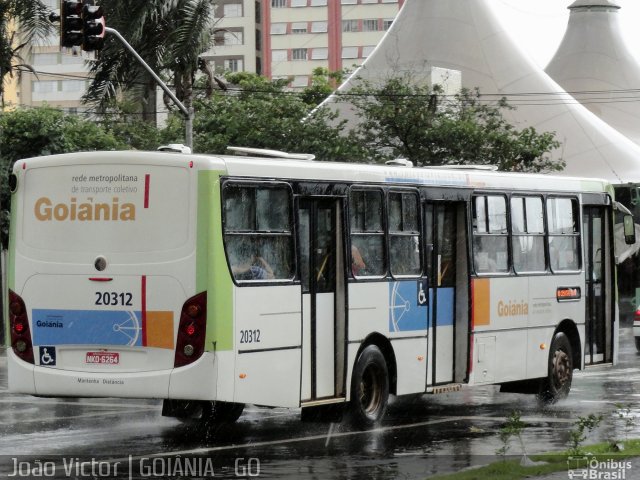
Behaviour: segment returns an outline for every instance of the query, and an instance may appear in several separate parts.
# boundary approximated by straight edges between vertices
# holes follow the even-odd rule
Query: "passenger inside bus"
[[[243,263],[232,264],[231,269],[236,280],[265,280],[274,278],[274,273],[272,268],[266,260],[261,256],[255,253],[251,258],[247,258]]]
[[[352,268],[352,274],[357,277],[362,271],[366,269],[366,265],[358,248],[353,244],[351,248]]]

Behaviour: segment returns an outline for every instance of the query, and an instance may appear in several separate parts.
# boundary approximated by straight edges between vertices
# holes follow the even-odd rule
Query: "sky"
[[[544,68],[551,59],[560,43],[566,29],[569,16],[568,6],[572,4],[575,0],[489,0],[500,19],[508,28],[512,36],[529,54],[537,64]],[[619,13],[622,33],[626,40],[629,48],[640,61],[640,0],[615,0],[621,7]]]

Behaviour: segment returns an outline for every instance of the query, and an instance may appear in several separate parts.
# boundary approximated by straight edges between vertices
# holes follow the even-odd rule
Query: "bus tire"
[[[540,397],[544,404],[552,404],[561,399],[566,398],[569,393],[571,386],[574,366],[572,348],[568,337],[564,333],[560,332],[554,336],[549,353],[548,368],[548,376],[543,382],[543,386]]]
[[[636,350],[639,352],[640,352],[640,337],[634,337],[635,341]]]
[[[217,401],[212,401],[210,402],[206,402],[206,406],[203,406],[202,419],[205,423],[210,424],[233,423],[237,421],[243,412],[245,405],[241,403],[236,403]]]
[[[360,353],[353,371],[351,385],[350,416],[353,424],[362,428],[368,428],[380,422],[386,411],[389,393],[389,385],[388,370],[385,358],[378,347],[374,345],[369,345]]]

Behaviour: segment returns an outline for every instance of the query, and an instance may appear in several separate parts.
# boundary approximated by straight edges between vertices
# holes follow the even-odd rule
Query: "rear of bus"
[[[35,158],[17,162],[14,168],[8,274],[8,361],[10,391],[48,396],[172,398],[212,399],[213,362],[204,350],[206,311],[206,288],[196,281],[198,181],[197,157],[170,153],[120,152],[93,152]]]

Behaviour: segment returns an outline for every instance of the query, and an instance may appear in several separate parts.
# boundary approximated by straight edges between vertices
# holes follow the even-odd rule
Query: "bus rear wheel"
[[[551,344],[548,365],[548,376],[543,383],[543,387],[540,396],[542,401],[547,404],[552,404],[561,399],[566,398],[570,391],[574,369],[572,349],[569,339],[565,334],[560,332],[555,335]]]
[[[183,400],[168,400],[164,400],[162,414],[163,416],[174,417],[188,424],[207,424],[205,425],[228,423],[234,423],[241,415],[244,409],[244,404],[233,403],[217,401]]]
[[[213,401],[211,402],[207,402],[203,407],[202,416],[202,420],[208,424],[233,423],[238,420],[243,412],[245,405],[240,403],[234,403],[218,401]]]
[[[388,369],[384,356],[376,345],[369,345],[360,353],[352,375],[350,410],[352,422],[357,426],[365,428],[375,425],[382,419],[386,411],[389,393],[389,386]]]

